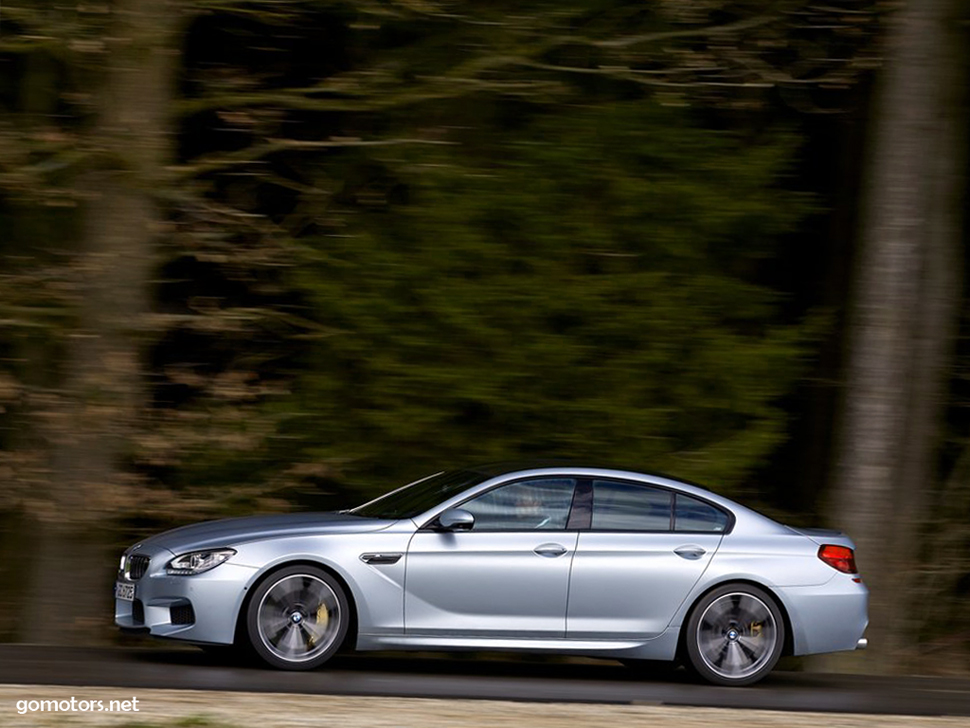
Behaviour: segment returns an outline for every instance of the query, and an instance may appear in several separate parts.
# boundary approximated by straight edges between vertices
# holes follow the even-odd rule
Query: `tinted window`
[[[459,506],[475,515],[474,531],[539,530],[562,530],[566,527],[576,483],[575,479],[557,478],[521,481],[491,490],[476,498],[464,503]]]
[[[668,491],[624,482],[593,480],[592,530],[656,531],[669,531],[671,527],[671,506],[672,494]]]
[[[386,519],[412,518],[428,510],[465,490],[486,480],[490,476],[470,471],[448,471],[431,476],[398,489],[349,511],[355,515],[364,517]]]
[[[729,519],[728,515],[719,509],[707,503],[679,493],[676,497],[675,530],[680,531],[709,532],[722,532],[726,530]]]

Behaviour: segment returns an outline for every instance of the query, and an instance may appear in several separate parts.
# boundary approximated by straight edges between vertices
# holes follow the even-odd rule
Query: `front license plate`
[[[126,601],[133,601],[135,596],[135,585],[130,583],[120,582],[116,582],[115,587],[115,598]]]

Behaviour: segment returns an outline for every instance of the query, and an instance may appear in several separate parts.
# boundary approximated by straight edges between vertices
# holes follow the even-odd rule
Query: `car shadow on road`
[[[558,680],[650,681],[683,683],[692,681],[693,674],[674,663],[659,661],[631,661],[625,665],[613,660],[603,660],[534,656],[519,658],[500,653],[477,652],[473,653],[393,653],[339,654],[318,670],[351,673],[376,673],[408,675],[442,675],[455,676],[540,678]],[[163,649],[133,648],[130,654],[136,660],[149,663],[190,666],[214,666],[262,670],[270,668],[245,651],[228,647],[196,648],[177,647]]]

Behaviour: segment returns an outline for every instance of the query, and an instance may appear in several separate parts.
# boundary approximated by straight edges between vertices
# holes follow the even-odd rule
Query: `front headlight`
[[[235,554],[235,550],[227,548],[192,552],[177,556],[166,565],[166,572],[170,575],[195,575],[212,569],[221,564]]]

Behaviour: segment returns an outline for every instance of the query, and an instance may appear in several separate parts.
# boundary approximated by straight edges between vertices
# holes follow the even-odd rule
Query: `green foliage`
[[[302,365],[294,395],[300,411],[287,429],[313,457],[344,462],[366,479],[411,474],[453,463],[551,456],[640,465],[731,487],[761,464],[784,437],[786,416],[778,404],[796,380],[805,354],[804,330],[779,318],[779,294],[756,282],[759,264],[806,211],[805,200],[778,187],[791,158],[793,139],[785,136],[755,144],[698,127],[687,113],[640,100],[541,114],[484,150],[454,145],[385,155],[385,190],[352,190],[341,234],[319,235],[293,275],[315,317],[334,333],[318,339]]]

